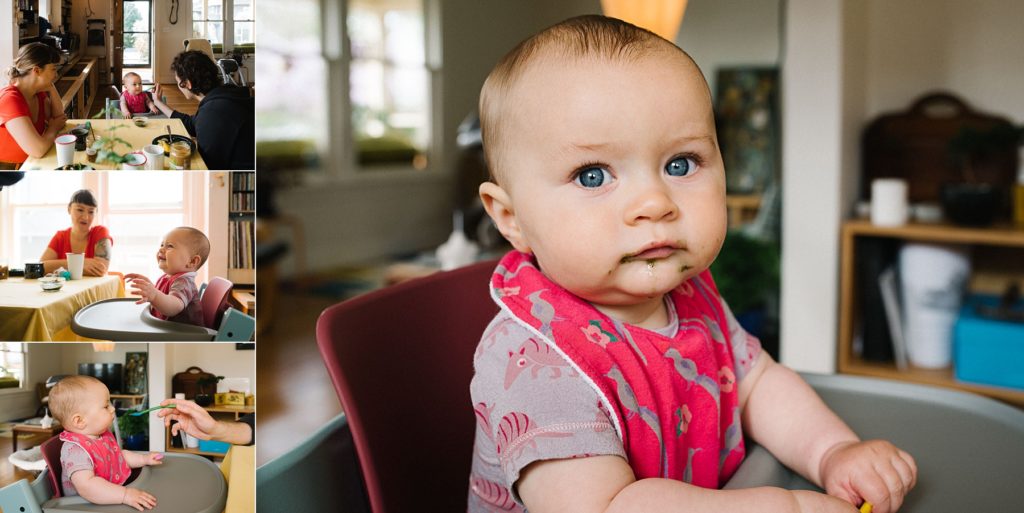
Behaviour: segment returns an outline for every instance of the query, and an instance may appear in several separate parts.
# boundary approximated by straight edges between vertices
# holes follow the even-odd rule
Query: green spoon
[[[142,411],[130,413],[129,415],[134,416],[140,416],[151,412],[156,410],[168,408],[175,408],[175,404],[169,404],[171,405],[153,407]]]

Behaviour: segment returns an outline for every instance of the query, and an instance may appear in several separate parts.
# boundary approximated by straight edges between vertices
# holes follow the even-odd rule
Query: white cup
[[[185,400],[185,394],[183,393],[175,393],[174,396],[175,399]]]
[[[143,148],[143,153],[146,157],[147,161],[145,166],[147,170],[163,170],[164,161],[164,152],[161,146],[157,145],[148,145]]]
[[[71,134],[66,134],[60,136],[55,139],[56,150],[57,154],[57,167],[62,167],[73,163],[75,151],[76,136]]]
[[[909,213],[907,195],[907,184],[906,180],[895,178],[880,178],[872,181],[870,215],[872,224],[879,226],[901,226],[907,223]]]
[[[187,433],[183,430],[181,430],[180,433],[184,439],[185,447],[190,448],[197,448],[199,445],[199,439]]]
[[[78,280],[82,278],[83,274],[85,256],[84,253],[67,253],[66,256],[69,270],[72,280]]]

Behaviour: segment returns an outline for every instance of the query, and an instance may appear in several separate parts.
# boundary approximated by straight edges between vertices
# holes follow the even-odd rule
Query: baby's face
[[[504,189],[510,196],[521,237],[517,248],[533,251],[543,272],[554,281],[596,306],[632,306],[656,301],[686,279],[707,268],[719,252],[726,230],[725,185],[723,164],[717,142],[711,104],[699,70],[681,54],[659,51],[636,61],[591,59],[579,63],[549,59],[527,73],[509,94],[510,116],[503,143]]]
[[[191,271],[195,270],[192,263],[195,253],[188,243],[187,237],[179,230],[173,230],[165,236],[157,253],[158,267],[167,274],[172,274],[187,271]]]
[[[125,78],[123,83],[125,91],[130,93],[136,95],[142,92],[142,83],[140,78],[135,76],[130,76]]]
[[[98,436],[109,430],[115,417],[115,409],[111,404],[107,387],[101,383],[89,383],[86,388],[78,398],[78,413],[84,418],[85,426],[80,432],[87,435]]]

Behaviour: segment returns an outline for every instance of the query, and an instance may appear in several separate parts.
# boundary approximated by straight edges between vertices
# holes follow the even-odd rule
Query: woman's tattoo
[[[111,240],[106,238],[97,242],[94,249],[94,255],[96,258],[100,258],[104,259],[108,261],[111,259],[112,247]]]

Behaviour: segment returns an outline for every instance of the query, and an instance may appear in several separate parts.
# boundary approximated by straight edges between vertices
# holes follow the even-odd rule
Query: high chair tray
[[[204,327],[158,319],[149,313],[150,304],[135,304],[138,298],[116,298],[96,302],[79,310],[72,319],[72,331],[79,335],[95,339],[118,341],[211,341],[217,333]]]
[[[139,477],[127,486],[144,490],[156,497],[157,505],[147,513],[219,513],[223,511],[226,502],[227,486],[223,475],[216,465],[202,457],[186,454],[165,453],[163,465],[143,467]],[[136,513],[136,509],[122,505],[94,505],[79,496],[53,498],[42,504],[42,512],[47,513],[102,512],[107,513]]]
[[[863,440],[886,439],[910,453],[918,465],[918,484],[906,498],[899,513],[941,513],[1019,511],[1024,501],[1024,487],[1019,483],[1024,469],[1024,412],[988,398],[959,391],[892,381],[849,376],[803,374],[804,378],[822,398]],[[766,449],[750,444],[750,453],[724,488],[747,488],[759,486],[775,486],[790,489],[818,489],[814,485],[781,464]]]

